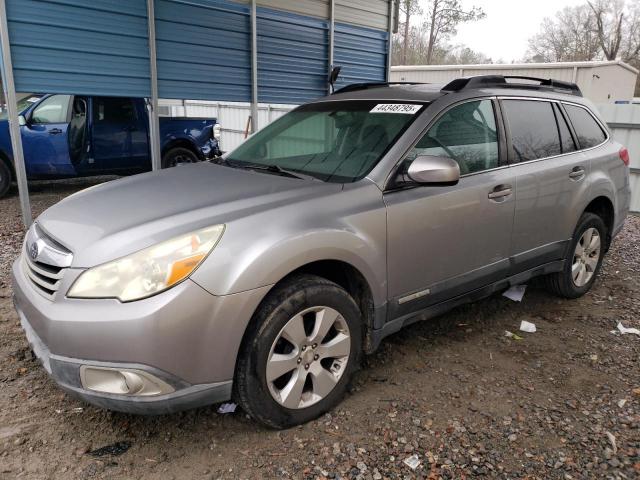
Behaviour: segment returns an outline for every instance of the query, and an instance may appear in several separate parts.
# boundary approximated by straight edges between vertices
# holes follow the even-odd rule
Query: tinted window
[[[422,107],[421,104],[409,105],[408,111],[400,112],[393,108],[381,108],[389,105],[371,101],[347,101],[308,104],[285,115],[258,132],[228,155],[226,163],[239,167],[273,165],[314,176],[324,181],[338,183],[355,181],[363,177],[373,168],[388,149],[415,118]]]
[[[576,150],[576,147],[565,118],[563,113],[562,113],[558,104],[554,104],[553,108],[557,120],[560,137],[562,152],[563,153],[571,152]]]
[[[503,106],[508,121],[512,143],[516,161],[520,162],[553,156],[561,153],[560,141],[554,113],[551,102],[519,100],[504,100]]]
[[[440,117],[412,150],[409,155],[409,161],[419,155],[428,155],[447,156],[457,161],[460,166],[461,174],[467,174],[497,167],[499,162],[498,147],[498,138],[493,107],[491,100],[482,100],[463,103],[450,109]]]
[[[135,121],[136,117],[135,109],[131,99],[125,98],[94,98],[94,112],[93,114],[94,122],[119,123],[130,123]]]
[[[606,136],[602,129],[594,118],[586,109],[579,107],[565,104],[565,109],[566,109],[577,136],[581,149],[589,148],[597,145],[603,142],[606,138]]]
[[[41,104],[37,106],[33,112],[31,119],[32,122],[37,124],[58,123],[66,123],[70,99],[70,95],[54,95],[44,100]]]

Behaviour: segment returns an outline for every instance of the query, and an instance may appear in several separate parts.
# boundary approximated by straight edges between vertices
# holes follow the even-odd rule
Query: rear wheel
[[[600,269],[606,248],[607,236],[607,229],[601,217],[595,214],[586,212],[582,216],[575,230],[563,271],[546,276],[546,285],[549,290],[559,296],[567,298],[578,298],[590,290]]]
[[[268,426],[276,428],[286,428],[312,420],[340,403],[359,360],[362,338],[360,312],[355,302],[346,291],[336,284],[317,276],[303,275],[289,281],[270,294],[258,311],[248,331],[238,361],[235,383],[236,396],[243,409],[255,419]]]
[[[184,147],[174,147],[169,150],[163,155],[162,160],[162,168],[167,168],[176,166],[187,163],[195,163],[200,160],[196,153],[189,149]]]
[[[0,197],[4,196],[10,188],[12,176],[11,175],[11,171],[5,162],[0,158]]]

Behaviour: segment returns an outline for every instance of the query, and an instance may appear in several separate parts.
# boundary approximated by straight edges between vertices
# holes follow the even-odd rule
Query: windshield
[[[406,104],[382,103],[375,101],[341,101],[305,105],[285,115],[251,137],[226,157],[226,162],[231,165],[275,166],[285,170],[307,174],[328,182],[342,183],[356,181],[368,174],[399,136],[415,119],[424,104]]]
[[[20,114],[34,103],[40,100],[43,97],[40,95],[29,94],[17,102],[17,110],[19,114]],[[6,107],[5,109],[4,107],[0,113],[0,119],[7,119],[8,115]]]

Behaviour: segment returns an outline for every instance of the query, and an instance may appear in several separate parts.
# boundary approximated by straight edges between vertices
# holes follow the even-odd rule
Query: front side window
[[[508,122],[515,160],[520,162],[539,159],[561,154],[562,152],[558,129],[552,103],[544,101],[520,100],[503,100],[503,108]]]
[[[581,107],[565,104],[564,106],[568,114],[577,136],[581,149],[591,148],[592,147],[600,144],[605,141],[606,135],[598,123],[588,111]]]
[[[324,181],[339,183],[356,181],[369,173],[399,136],[412,122],[423,108],[423,104],[396,104],[371,101],[344,101],[310,104],[299,108],[283,116],[251,137],[226,157],[227,164],[239,166],[272,166],[313,176]]]
[[[71,95],[54,95],[47,98],[35,108],[31,117],[31,122],[35,124],[42,124],[65,123],[68,121],[68,112]]]
[[[499,163],[498,137],[492,100],[477,100],[463,103],[452,108],[446,112],[430,127],[428,131],[410,152],[407,159],[411,160],[420,155],[447,156],[457,161],[462,175],[486,170],[497,167]]]

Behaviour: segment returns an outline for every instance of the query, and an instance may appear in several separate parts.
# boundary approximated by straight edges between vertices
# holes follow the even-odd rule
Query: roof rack
[[[560,90],[578,96],[583,96],[580,88],[574,83],[553,79],[545,79],[536,77],[507,75],[481,75],[478,76],[458,78],[451,81],[440,90],[444,93],[448,93],[468,89],[487,88],[494,87],[541,90],[540,89],[559,91]],[[538,82],[537,84],[507,82],[508,79],[523,80]]]
[[[361,90],[365,90],[370,88],[385,87],[396,85],[414,85],[425,84],[422,82],[365,82],[363,83],[355,83],[347,85],[336,90],[334,93],[335,94],[356,91]]]

